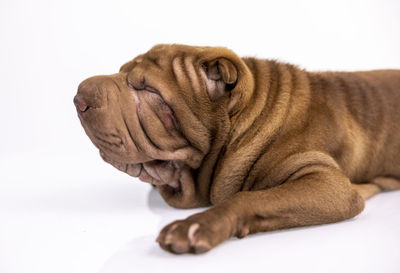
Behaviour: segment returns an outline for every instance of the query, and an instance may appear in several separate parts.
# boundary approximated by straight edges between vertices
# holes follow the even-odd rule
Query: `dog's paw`
[[[206,252],[211,249],[214,245],[215,241],[214,235],[210,227],[195,220],[186,219],[184,220],[176,221],[170,224],[163,228],[158,237],[157,241],[162,248],[173,253],[179,254],[186,253],[202,253]]]

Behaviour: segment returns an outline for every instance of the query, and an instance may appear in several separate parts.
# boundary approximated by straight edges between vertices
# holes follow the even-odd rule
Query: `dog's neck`
[[[263,154],[267,151],[269,146],[285,129],[285,125],[296,113],[290,113],[289,109],[296,99],[302,96],[307,96],[309,88],[306,72],[292,65],[281,63],[275,61],[254,59],[255,58],[244,58],[243,60],[250,70],[255,81],[253,90],[243,90],[251,94],[249,101],[246,106],[230,118],[232,130],[228,133],[223,146],[219,149],[220,153],[215,164],[210,191],[210,201],[214,204],[222,201],[248,186],[246,183],[248,179],[252,181],[251,176],[252,167]],[[223,187],[229,181],[229,187]],[[303,89],[305,94],[299,94]],[[258,71],[267,71],[262,74]]]

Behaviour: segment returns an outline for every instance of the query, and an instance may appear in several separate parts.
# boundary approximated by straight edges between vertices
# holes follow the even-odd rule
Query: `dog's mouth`
[[[130,175],[134,177],[138,177],[141,181],[150,183],[156,186],[168,186],[174,188],[172,189],[177,190],[181,187],[179,181],[181,174],[182,166],[183,165],[175,161],[169,160],[152,160],[141,163],[130,163],[118,161],[113,159],[108,156],[102,151],[100,149],[100,154],[104,161],[105,161],[117,168],[117,169]]]

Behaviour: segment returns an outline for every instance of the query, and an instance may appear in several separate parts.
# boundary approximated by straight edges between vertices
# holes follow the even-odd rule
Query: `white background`
[[[340,223],[317,227],[311,227],[254,235],[242,240],[231,239],[205,255],[175,256],[160,250],[154,241],[160,229],[169,222],[189,215],[198,210],[179,210],[168,207],[151,187],[132,178],[103,163],[79,123],[72,100],[80,81],[92,75],[116,73],[123,63],[158,43],[180,43],[196,45],[217,45],[229,47],[241,55],[272,58],[297,64],[309,70],[347,70],[387,68],[400,68],[400,1],[395,1],[231,1],[166,1],[0,0],[0,269],[0,273],[93,272],[342,272],[400,272],[400,192],[385,193],[368,200],[366,210],[354,219]]]

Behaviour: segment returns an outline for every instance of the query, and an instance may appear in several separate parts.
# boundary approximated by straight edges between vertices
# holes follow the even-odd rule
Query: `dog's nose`
[[[93,108],[101,107],[103,102],[102,96],[101,92],[103,92],[108,89],[106,85],[108,81],[109,81],[107,77],[103,76],[95,76],[85,80],[79,85],[77,94],[74,98],[73,101],[78,111],[83,112],[87,111],[88,109]]]
[[[81,94],[77,94],[74,98],[73,102],[79,111],[84,112],[90,107],[84,98]]]

